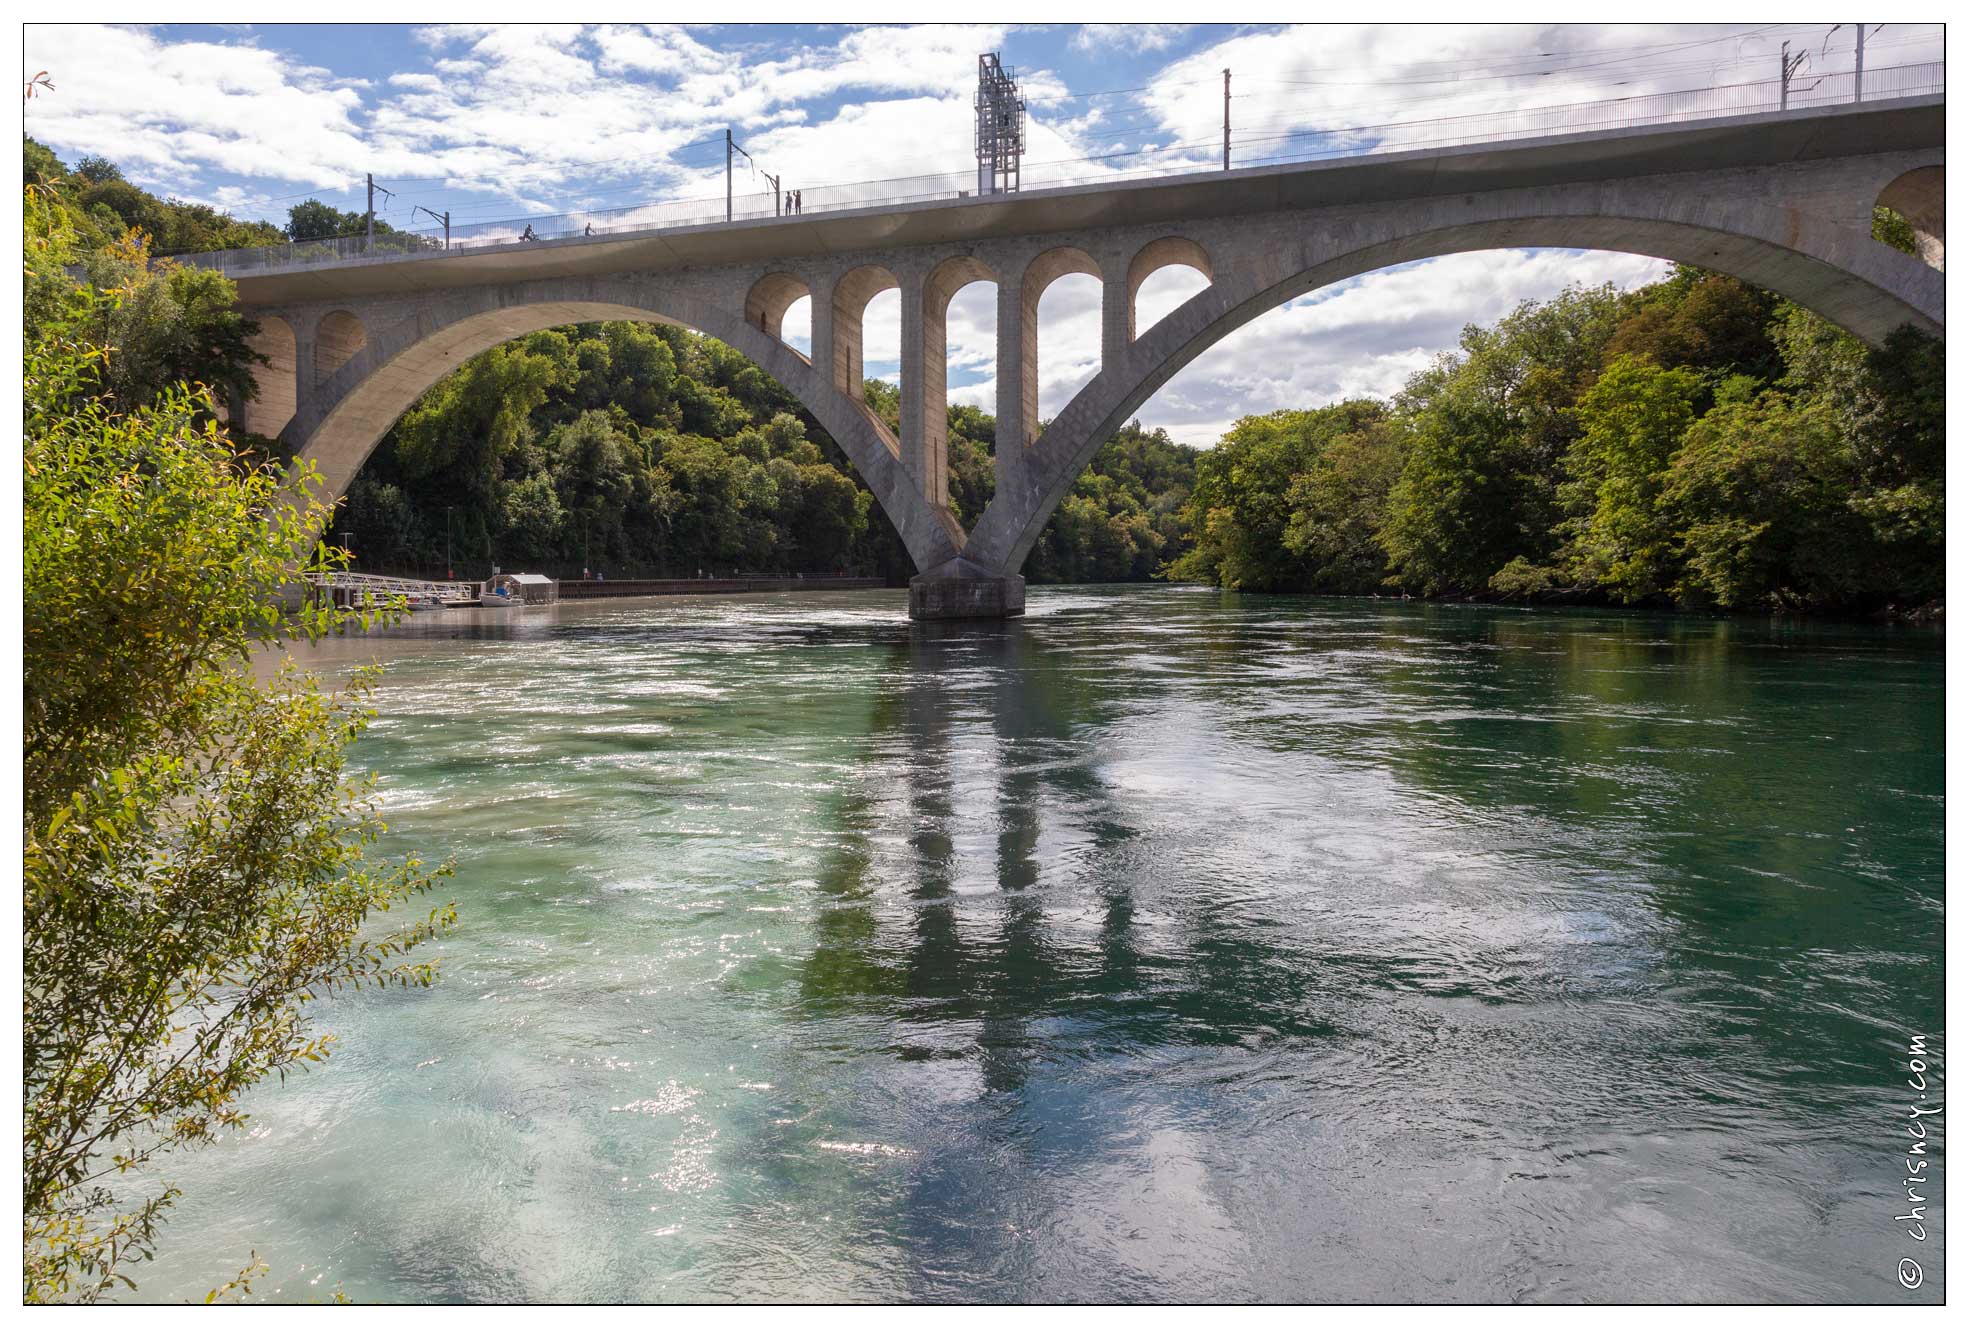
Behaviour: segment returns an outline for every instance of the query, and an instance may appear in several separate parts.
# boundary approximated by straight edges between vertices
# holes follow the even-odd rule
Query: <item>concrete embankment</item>
[[[726,594],[797,591],[883,589],[888,583],[881,577],[739,577],[735,578],[584,580],[564,580],[557,583],[561,600],[609,597]]]

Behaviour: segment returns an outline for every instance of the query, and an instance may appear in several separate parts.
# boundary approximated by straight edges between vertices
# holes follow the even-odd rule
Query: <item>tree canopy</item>
[[[1171,574],[1248,589],[1566,598],[1734,609],[1789,608],[1852,612],[1927,604],[1942,594],[1943,345],[1909,328],[1872,350],[1803,309],[1727,277],[1684,267],[1640,290],[1574,289],[1463,333],[1458,349],[1414,376],[1391,404],[1361,401],[1244,419],[1198,461],[1196,487],[1183,516],[1196,543]]]

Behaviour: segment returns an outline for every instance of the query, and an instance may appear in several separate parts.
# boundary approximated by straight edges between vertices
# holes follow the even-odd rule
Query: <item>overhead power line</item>
[[[1080,182],[1069,177],[1074,166],[1115,168],[1086,178],[1120,178],[1159,171],[1221,165],[1224,149],[1247,149],[1234,156],[1236,165],[1254,165],[1308,155],[1308,149],[1291,149],[1284,146],[1327,139],[1340,151],[1356,151],[1362,144],[1409,148],[1466,140],[1470,125],[1503,117],[1506,127],[1495,131],[1500,137],[1524,134],[1529,128],[1517,114],[1550,120],[1596,107],[1611,108],[1648,99],[1709,94],[1703,102],[1660,101],[1661,110],[1647,113],[1677,119],[1693,114],[1729,114],[1733,96],[1741,110],[1757,110],[1774,100],[1772,79],[1766,78],[1718,86],[1643,92],[1533,106],[1515,106],[1501,110],[1474,110],[1459,115],[1395,118],[1339,125],[1304,126],[1288,97],[1282,106],[1274,99],[1245,92],[1234,98],[1259,113],[1259,118],[1217,127],[1200,124],[1169,127],[1155,114],[1149,141],[1132,147],[1119,142],[1108,150],[1021,163],[1026,171],[1044,170],[1038,183],[1045,187]],[[482,235],[501,227],[552,219],[630,215],[640,225],[660,214],[676,220],[714,199],[693,197],[603,206],[598,200],[647,187],[639,182],[594,190],[582,189],[578,206],[553,212],[542,206],[514,216],[512,204],[493,200],[474,205],[444,207],[453,191],[431,191],[390,198],[386,182],[377,182],[384,210],[410,209],[449,219],[452,238],[458,237],[461,225]],[[850,179],[825,191],[826,207],[866,206],[904,198],[948,196],[947,172],[929,172],[913,176],[892,176],[882,180]],[[1889,96],[1924,90],[1940,78],[1940,62],[1878,68],[1868,61],[1868,86],[1887,90]],[[1108,122],[1095,121],[1088,131],[1105,138],[1124,134],[1141,123],[1145,110],[1138,109]],[[653,170],[690,172],[713,164],[673,158],[658,161],[636,158]],[[722,134],[718,139],[698,140],[684,148],[710,143],[735,166],[734,154],[750,158],[748,151]],[[1391,105],[1411,107],[1458,98],[1440,93],[1404,97]],[[403,185],[421,180],[450,182],[469,178],[472,173],[460,172],[440,177],[401,178],[387,183]],[[1870,28],[1867,45],[1874,48],[1932,40],[1924,37],[1875,42]],[[727,185],[725,215],[737,219],[736,191]],[[542,163],[541,171],[555,172],[576,167],[578,163]],[[770,197],[782,201],[786,196],[776,176],[765,176],[775,184]],[[1514,90],[1499,88],[1471,99],[1480,103],[1489,95],[1504,96]],[[506,213],[502,218],[471,219],[494,210]],[[1311,156],[1329,155],[1324,145],[1310,148]],[[1272,86],[1310,86],[1301,82],[1280,81]],[[1680,43],[1669,49],[1688,49],[1702,43]],[[619,164],[628,158],[601,159],[605,164]],[[1654,73],[1678,67],[1673,63],[1655,68]],[[1355,111],[1371,109],[1356,103],[1347,103]],[[1812,29],[1815,37],[1826,31],[1820,24]],[[841,176],[856,168],[836,166]],[[1711,61],[1686,62],[1698,68]],[[1550,125],[1529,132],[1548,132]],[[1732,40],[1752,34],[1736,33]],[[1812,100],[1824,101],[1823,92]]]

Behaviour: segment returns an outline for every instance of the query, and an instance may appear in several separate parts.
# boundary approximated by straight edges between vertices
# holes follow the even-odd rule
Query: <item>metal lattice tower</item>
[[[1001,66],[998,52],[979,55],[979,83],[975,103],[977,116],[976,151],[978,166],[978,191],[981,195],[1018,192],[1026,105],[1010,70]]]

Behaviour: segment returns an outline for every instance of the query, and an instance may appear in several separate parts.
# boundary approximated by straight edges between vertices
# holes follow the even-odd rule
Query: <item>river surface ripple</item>
[[[271,1266],[254,1299],[461,1300],[1728,1300],[1905,1300],[1896,1284],[1906,1038],[1942,1033],[1943,654],[1938,633],[1264,596],[1139,587],[1035,589],[1023,623],[912,629],[899,592],[659,600],[425,617],[394,633],[302,653],[331,674],[364,657],[390,662],[357,763],[379,772],[392,852],[456,857],[459,920],[432,991],[356,993],[321,1009],[342,1045],[326,1067],[253,1094],[247,1132],[171,1165],[185,1192],[139,1295],[199,1298],[256,1253]],[[1920,1295],[1942,1289],[1939,1249]]]

